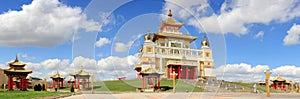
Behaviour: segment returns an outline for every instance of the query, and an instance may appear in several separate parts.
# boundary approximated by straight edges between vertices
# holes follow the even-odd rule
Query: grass
[[[64,94],[68,94],[71,92],[53,92],[37,91],[1,91],[0,94],[1,99],[27,99],[38,98],[50,96],[55,96]]]
[[[118,92],[135,92],[137,88],[141,88],[142,86],[142,80],[125,80],[123,81],[119,80],[116,80],[112,81],[96,82],[95,85],[94,90],[97,91],[101,91]],[[205,91],[201,88],[195,87],[192,85],[190,85],[178,80],[176,84],[176,91],[179,92],[191,91],[196,92],[202,92]],[[167,88],[171,88],[166,92],[172,92],[172,80],[161,80],[161,87]]]
[[[229,83],[238,85],[246,87],[253,89],[253,84],[246,83],[236,82],[229,82]],[[265,86],[261,86],[257,85],[257,90],[259,90],[265,92],[267,91],[267,88]],[[277,92],[277,91],[271,88],[270,87],[270,92]]]

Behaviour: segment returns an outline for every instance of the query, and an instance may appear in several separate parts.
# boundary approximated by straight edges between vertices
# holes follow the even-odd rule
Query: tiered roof
[[[10,68],[3,71],[6,73],[10,72],[19,73],[32,73],[32,70],[26,70],[24,67],[27,65],[23,63],[18,60],[18,56],[16,56],[16,59],[12,62],[8,63],[8,64]]]

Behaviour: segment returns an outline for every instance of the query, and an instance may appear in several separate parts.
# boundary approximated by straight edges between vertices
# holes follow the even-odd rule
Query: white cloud
[[[284,65],[286,66],[281,66],[276,68],[272,70],[275,76],[278,74],[282,77],[286,78],[288,80],[293,80],[300,81],[300,79],[298,75],[300,75],[300,67],[293,65]]]
[[[47,70],[50,71],[63,69],[67,68],[68,65],[69,67],[69,60],[67,59],[62,60],[56,59],[48,59],[40,63],[42,66],[43,67]]]
[[[0,15],[0,46],[30,46],[49,47],[53,47],[59,44],[61,44],[71,39],[72,32],[76,29],[84,29],[89,32],[90,31],[99,31],[100,27],[98,23],[92,20],[88,20],[84,14],[82,17],[82,10],[78,7],[72,7],[65,5],[61,3],[57,0],[33,0],[31,4],[23,5],[20,11],[11,10]]]
[[[300,38],[299,40],[300,32],[300,25],[294,24],[293,25],[287,32],[287,34],[283,40],[285,46],[286,45],[293,45],[300,44]]]
[[[134,70],[133,69],[134,64],[136,64],[137,60],[137,55],[131,55],[124,57],[110,56],[106,58],[104,58],[98,61],[99,70],[103,73],[107,75],[111,75],[115,77],[127,76],[131,76],[133,75],[129,73],[136,73],[134,72],[130,72]],[[129,78],[133,78],[131,77],[126,77]]]
[[[33,56],[29,56],[25,53],[18,53],[18,57],[19,55],[20,57],[25,59],[28,60],[33,60],[37,59]]]
[[[128,45],[121,42],[118,42],[116,43],[114,48],[116,52],[126,52],[128,49],[129,48]]]
[[[140,45],[138,44],[141,42],[137,41],[139,42],[134,42],[137,40],[143,35],[141,34],[136,34],[138,35],[134,35],[130,37],[127,43],[120,42],[116,42],[114,45],[114,50],[117,52],[124,52],[128,51],[131,47],[135,47]]]
[[[104,36],[102,39],[102,37],[95,43],[96,47],[100,47],[106,44],[112,43],[111,42],[108,38],[104,38]]]
[[[242,63],[238,64],[231,64],[223,65],[217,68],[216,67],[216,71],[218,79],[221,79],[229,81],[238,81],[255,82],[260,81],[265,79],[264,70],[270,67],[267,65],[260,65],[252,66],[248,64]],[[272,79],[279,74],[282,77],[288,79],[286,80],[291,80],[300,81],[298,75],[300,75],[300,68],[299,66],[291,65],[283,65],[285,66],[280,66],[276,67],[273,69],[271,69],[272,73],[271,78]]]
[[[283,0],[279,1],[269,0],[230,0],[223,3],[220,10],[220,14],[214,14],[208,3],[207,0],[195,0],[191,1],[181,0],[176,1],[170,0],[165,0],[168,2],[164,6],[164,12],[168,12],[165,10],[172,9],[174,17],[184,21],[189,25],[195,26],[197,28],[201,31],[204,31],[214,33],[233,33],[237,35],[247,34],[249,30],[248,29],[250,24],[262,23],[267,25],[271,22],[285,22],[300,16],[300,11],[299,1],[292,1],[294,0],[289,1]],[[174,3],[181,6],[179,7],[174,5]],[[197,19],[194,18],[199,18]]]
[[[254,37],[254,38],[259,39],[261,40],[259,41],[262,41],[264,34],[264,32],[263,31],[259,31]]]
[[[0,69],[8,69],[9,66],[2,64],[0,64]]]
[[[74,66],[78,69],[77,70],[81,68],[85,69],[94,70],[96,69],[97,63],[95,59],[85,58],[87,57],[77,56],[79,57],[75,57],[73,60],[73,62]]]
[[[259,81],[264,79],[263,74],[264,70],[270,67],[266,65],[262,65],[252,66],[248,64],[242,63],[239,64],[230,64],[219,66],[221,67],[216,68],[216,72],[218,77],[219,78],[230,81],[243,81],[252,82]]]

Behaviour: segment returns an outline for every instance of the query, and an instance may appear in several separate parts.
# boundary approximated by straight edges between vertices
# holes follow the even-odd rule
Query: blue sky
[[[266,68],[271,68],[277,74],[281,74],[292,80],[299,80],[295,76],[300,69],[300,45],[299,37],[300,33],[300,15],[297,9],[300,9],[299,2],[297,1],[278,2],[271,0],[265,0],[261,1],[257,0],[250,1],[212,0],[208,1],[204,0],[198,0],[185,2],[184,0],[175,1],[145,0],[137,0],[129,2],[125,0],[118,2],[110,3],[104,0],[97,1],[85,0],[33,0],[17,0],[3,1],[0,1],[0,40],[0,60],[1,68],[7,68],[6,63],[14,59],[15,55],[18,54],[22,61],[28,63],[29,68],[38,72],[32,76],[37,76],[46,77],[48,73],[58,70],[65,75],[73,71],[78,70],[81,64],[90,72],[99,74],[98,79],[113,79],[122,76],[134,77],[133,65],[136,60],[134,57],[143,40],[143,36],[149,28],[153,32],[157,32],[157,28],[160,24],[161,20],[164,19],[168,9],[172,9],[173,16],[177,21],[186,23],[181,30],[199,38],[192,44],[194,48],[201,48],[199,43],[202,39],[205,32],[207,34],[212,46],[217,72],[223,72],[218,74],[228,80],[246,80],[238,76],[220,75],[223,73],[232,73],[240,71],[246,71],[245,78],[249,74],[256,80],[261,80],[263,76],[260,73]],[[273,4],[273,9],[267,8]],[[287,70],[291,70],[291,73],[286,73]],[[115,9],[109,8],[116,6]],[[121,60],[125,62],[121,64]]]

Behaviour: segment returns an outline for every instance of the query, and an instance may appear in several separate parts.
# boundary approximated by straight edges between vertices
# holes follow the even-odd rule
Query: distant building
[[[0,69],[0,85],[2,89],[4,86],[5,83],[7,86],[7,81],[8,77],[4,74],[4,70],[2,69]]]
[[[147,34],[144,38],[144,42],[143,46],[139,49],[138,58],[139,58],[138,63],[133,67],[137,72],[137,78],[141,78],[140,72],[147,70],[152,72],[156,72],[162,74],[161,78],[172,78],[171,73],[174,72],[178,74],[177,79],[195,79],[199,78],[206,79],[216,79],[216,75],[214,71],[214,61],[212,55],[212,49],[210,48],[210,44],[205,34],[205,36],[200,44],[203,46],[199,49],[193,49],[189,46],[193,41],[197,39],[197,37],[188,35],[188,33],[184,34],[178,31],[185,24],[176,22],[172,17],[171,9],[168,15],[168,19],[162,22],[157,33],[150,34],[150,29]]]

